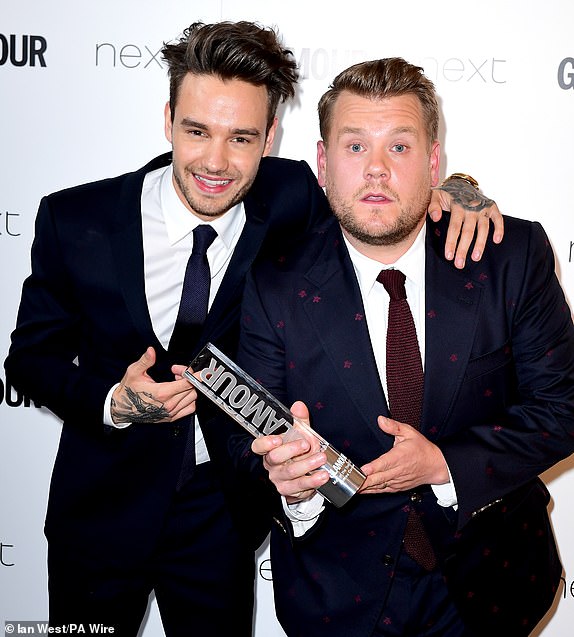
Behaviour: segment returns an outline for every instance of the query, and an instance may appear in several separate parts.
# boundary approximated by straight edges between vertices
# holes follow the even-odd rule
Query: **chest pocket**
[[[500,348],[494,351],[470,360],[468,364],[465,376],[465,380],[471,380],[493,372],[503,367],[512,363],[512,351],[509,341]]]

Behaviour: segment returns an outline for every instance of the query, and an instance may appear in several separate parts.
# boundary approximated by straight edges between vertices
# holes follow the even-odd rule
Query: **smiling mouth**
[[[218,179],[212,178],[214,179],[204,177],[196,174],[194,174],[194,178],[201,183],[211,188],[223,187],[226,186],[234,180],[231,179]]]

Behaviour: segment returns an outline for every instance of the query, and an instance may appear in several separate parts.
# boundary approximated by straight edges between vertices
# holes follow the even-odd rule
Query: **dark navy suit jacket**
[[[285,519],[272,530],[271,551],[277,613],[289,636],[369,637],[380,617],[400,548],[409,507],[416,506],[431,536],[450,590],[463,616],[478,635],[526,636],[550,606],[562,573],[547,512],[549,494],[537,475],[574,451],[574,331],[570,312],[554,272],[554,257],[541,225],[506,217],[504,241],[499,246],[489,242],[482,260],[459,271],[443,258],[446,222],[428,223],[426,242],[426,354],[422,432],[441,448],[451,471],[458,498],[458,509],[439,507],[430,486],[399,494],[357,495],[340,510],[328,504],[320,520],[303,539],[295,540]],[[291,256],[255,268],[246,285],[238,363],[287,405],[302,399],[310,409],[312,427],[359,466],[390,450],[394,439],[379,430],[376,416],[389,414],[368,334],[378,326],[367,325],[359,287],[337,222],[333,219]]]
[[[319,219],[329,214],[323,193],[307,163],[264,157],[254,184],[245,199],[246,223],[197,343],[189,343],[188,360],[172,360],[154,334],[146,300],[140,199],[145,174],[172,161],[167,153],[135,172],[61,191],[44,198],[39,207],[32,253],[32,272],[24,284],[20,308],[6,367],[12,384],[62,419],[63,429],[53,472],[46,523],[46,536],[81,562],[97,563],[101,569],[137,564],[153,550],[164,521],[181,468],[188,427],[181,424],[136,424],[122,430],[103,426],[103,407],[107,392],[151,344],[159,357],[150,374],[158,380],[173,380],[170,368],[173,363],[187,364],[208,340],[234,355],[237,345],[239,311],[245,276],[255,259],[273,246],[278,236],[303,234]],[[211,460],[221,468],[222,484],[249,551],[260,544],[268,533],[270,522],[263,514],[239,515],[235,507],[244,487],[224,474],[231,469],[217,427],[207,426],[213,414],[207,401],[197,406]]]

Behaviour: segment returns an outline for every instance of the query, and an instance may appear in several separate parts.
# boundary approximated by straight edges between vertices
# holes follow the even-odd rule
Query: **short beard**
[[[174,162],[173,167],[173,173],[174,179],[180,191],[188,205],[196,215],[208,218],[217,218],[221,216],[237,204],[242,201],[254,182],[255,176],[234,194],[230,200],[223,202],[217,207],[208,207],[195,200],[181,175],[180,171]],[[191,178],[194,179],[192,170],[191,172],[184,168],[184,172],[188,173]]]
[[[341,226],[348,234],[364,244],[374,246],[392,246],[400,244],[415,231],[426,214],[431,197],[430,188],[421,188],[416,200],[407,207],[403,207],[397,194],[393,192],[392,197],[401,210],[399,217],[391,223],[376,232],[366,223],[360,223],[356,220],[352,205],[341,199],[338,195],[331,192],[327,184],[326,192],[332,209]],[[384,214],[379,208],[374,206],[371,211],[373,217]],[[353,200],[359,199],[361,195],[357,195]]]
[[[360,242],[367,245],[378,246],[393,246],[401,243],[415,231],[421,220],[427,213],[423,210],[420,214],[405,216],[403,215],[392,224],[381,230],[377,234],[367,228],[366,224],[362,225],[356,222],[351,211],[342,210],[333,211],[343,229]],[[372,214],[378,214],[375,210]]]

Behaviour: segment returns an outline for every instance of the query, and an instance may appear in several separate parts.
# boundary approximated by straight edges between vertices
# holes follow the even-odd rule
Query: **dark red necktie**
[[[393,419],[420,429],[424,384],[424,377],[422,363],[414,321],[406,298],[405,275],[398,270],[387,269],[381,271],[377,279],[386,289],[390,297],[386,347],[386,365],[387,395],[390,414]],[[432,570],[436,565],[435,555],[421,520],[415,509],[411,506],[404,538],[405,551],[416,561],[427,570]]]

